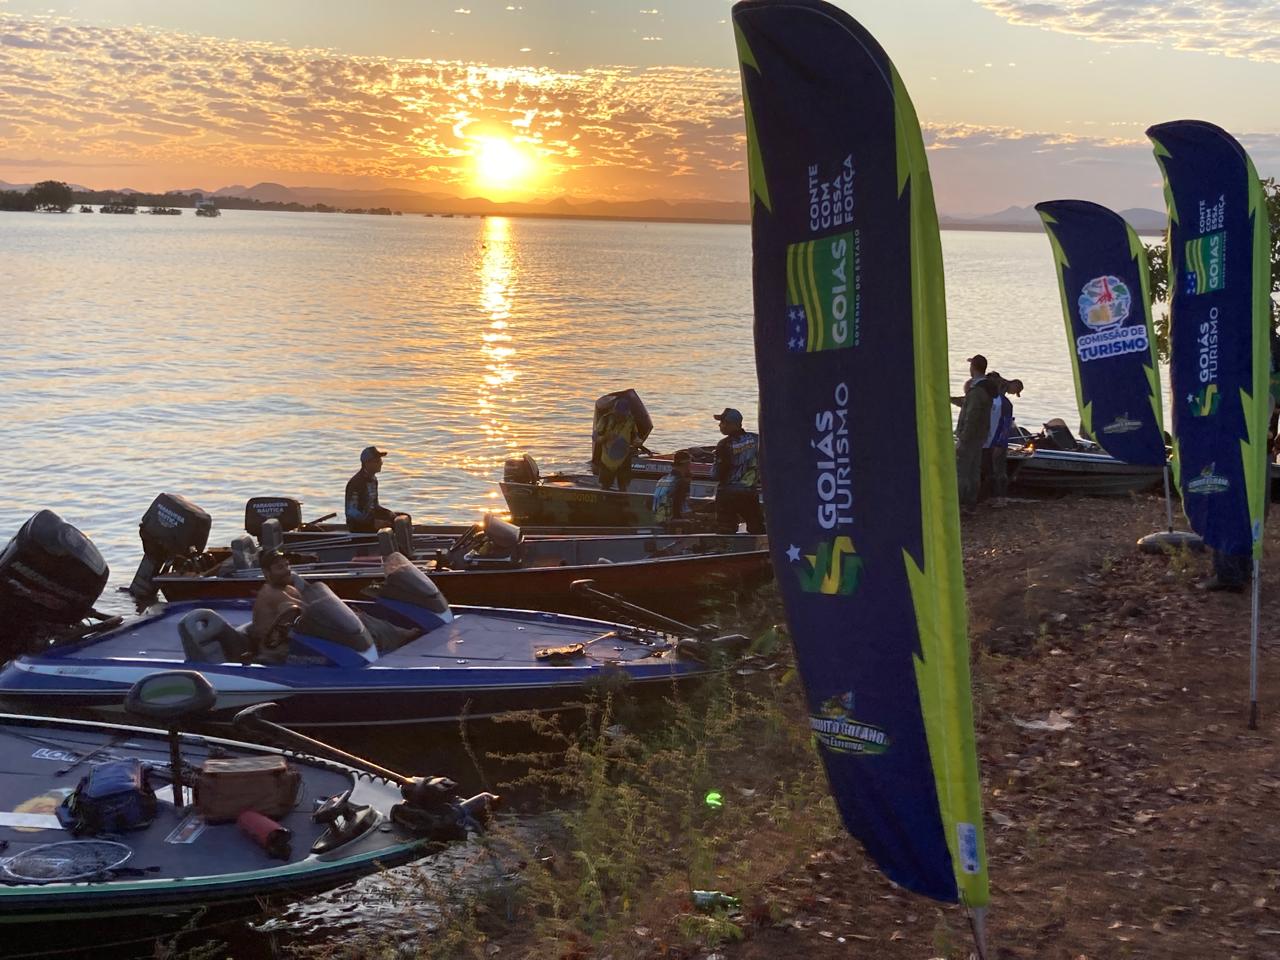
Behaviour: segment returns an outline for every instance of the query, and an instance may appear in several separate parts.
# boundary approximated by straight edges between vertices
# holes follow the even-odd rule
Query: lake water
[[[424,521],[465,521],[503,506],[496,484],[505,458],[526,451],[551,469],[586,463],[594,398],[617,388],[637,387],[656,423],[648,446],[659,451],[718,439],[713,413],[728,405],[744,410],[749,430],[757,420],[751,325],[750,238],[747,226],[486,218],[389,217],[229,211],[222,218],[0,214],[0,333],[0,411],[6,455],[0,463],[0,544],[38,508],[52,508],[91,536],[112,566],[112,586],[127,584],[141,555],[136,523],[157,492],[187,495],[215,518],[210,543],[223,544],[241,531],[244,501],[255,494],[301,498],[309,518],[341,509],[343,488],[368,443],[390,450],[381,478],[381,500]],[[1052,415],[1077,423],[1056,280],[1046,241],[1040,233],[944,232],[953,394],[968,375],[964,357],[982,351],[1000,372],[1026,382],[1018,421],[1034,429]]]

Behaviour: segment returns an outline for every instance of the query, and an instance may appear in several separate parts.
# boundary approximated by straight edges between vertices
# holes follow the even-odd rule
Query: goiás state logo
[[[1133,305],[1133,297],[1128,285],[1120,278],[1110,275],[1104,275],[1092,279],[1083,286],[1077,303],[1080,320],[1091,332],[1076,338],[1077,354],[1081,362],[1085,362],[1150,350],[1145,323],[1126,325]]]
[[[1193,417],[1205,417],[1215,415],[1219,408],[1221,397],[1216,383],[1208,383],[1185,397],[1190,413]]]
[[[882,754],[889,749],[890,739],[886,732],[877,726],[859,721],[853,715],[855,698],[852,690],[823,700],[817,713],[810,716],[810,727],[819,743],[833,752],[869,755]]]
[[[856,553],[851,536],[839,536],[829,540],[820,542],[810,553],[805,553],[798,545],[790,544],[786,552],[788,559],[796,571],[802,592],[843,596],[852,595],[860,585],[864,562]]]
[[[832,236],[788,245],[786,257],[787,297],[786,337],[788,352],[801,353],[850,348],[859,343],[860,301],[860,281],[859,274],[860,234],[855,230]]]

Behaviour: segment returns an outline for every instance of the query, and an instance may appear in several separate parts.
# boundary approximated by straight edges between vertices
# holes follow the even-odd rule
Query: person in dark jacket
[[[996,393],[996,384],[985,376],[974,381],[969,388],[960,411],[956,429],[956,447],[959,503],[964,507],[973,507],[978,502],[981,482],[981,471],[983,450],[991,430],[991,412]]]
[[[740,522],[746,523],[748,533],[762,535],[765,531],[764,520],[759,501],[759,435],[744,431],[742,414],[734,408],[725,408],[721,414],[712,415],[720,424],[720,432],[725,435],[716,446],[714,474],[717,484],[715,501],[717,531],[724,533],[736,533]]]
[[[988,361],[984,355],[978,354],[968,359],[970,376],[965,382],[962,388],[962,395],[950,398],[953,406],[961,407],[970,388],[977,380],[987,375]]]
[[[379,502],[377,473],[381,470],[386,453],[375,446],[368,446],[360,453],[361,468],[348,480],[345,491],[345,512],[348,531],[370,533],[391,526],[397,516],[406,516],[382,507]]]

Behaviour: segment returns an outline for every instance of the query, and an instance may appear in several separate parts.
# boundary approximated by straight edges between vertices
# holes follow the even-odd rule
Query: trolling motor
[[[366,769],[400,787],[403,801],[392,808],[391,819],[409,830],[440,842],[465,839],[469,833],[482,831],[501,802],[501,797],[485,791],[466,799],[460,799],[453,793],[458,784],[445,777],[408,777],[267,720],[262,714],[275,707],[275,703],[261,703],[242,709],[234,718],[234,726],[241,734],[259,737],[303,751],[328,755],[341,762]],[[330,824],[330,830],[318,840],[313,852],[321,852],[362,831],[362,825],[373,820],[369,807],[352,804],[348,791],[326,801],[312,816],[316,822]]]
[[[161,493],[152,503],[140,521],[139,534],[143,544],[144,555],[128,591],[139,603],[148,600],[157,593],[153,578],[174,562],[203,552],[207,543],[211,525],[210,515],[183,496]]]
[[[183,765],[180,748],[180,726],[185,722],[192,722],[205,717],[216,703],[216,691],[206,678],[197,671],[175,670],[150,674],[135,682],[127,693],[124,705],[126,712],[161,723],[167,728],[169,742],[173,797],[175,808],[180,815],[185,808],[184,787],[182,775]]]

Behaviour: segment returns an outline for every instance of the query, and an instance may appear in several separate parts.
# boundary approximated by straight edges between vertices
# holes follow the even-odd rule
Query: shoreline
[[[283,213],[365,216],[397,216],[413,218],[448,219],[482,219],[490,217],[509,219],[562,220],[631,223],[667,223],[701,225],[725,225],[750,227],[750,221],[730,218],[660,217],[631,217],[623,215],[488,211],[475,213],[393,210],[388,213],[365,210],[327,210],[287,209],[271,207],[256,207],[218,206],[220,211]],[[958,221],[939,223],[939,231],[1017,233],[1042,233],[1044,228],[1037,224],[991,224]],[[1165,230],[1134,229],[1139,236],[1164,238]],[[44,211],[0,210],[0,213],[47,213]],[[150,215],[143,207],[151,207],[152,203],[140,203],[139,215]],[[73,206],[92,203],[100,206],[100,202],[75,200]],[[173,204],[177,209],[194,211],[194,207]]]

